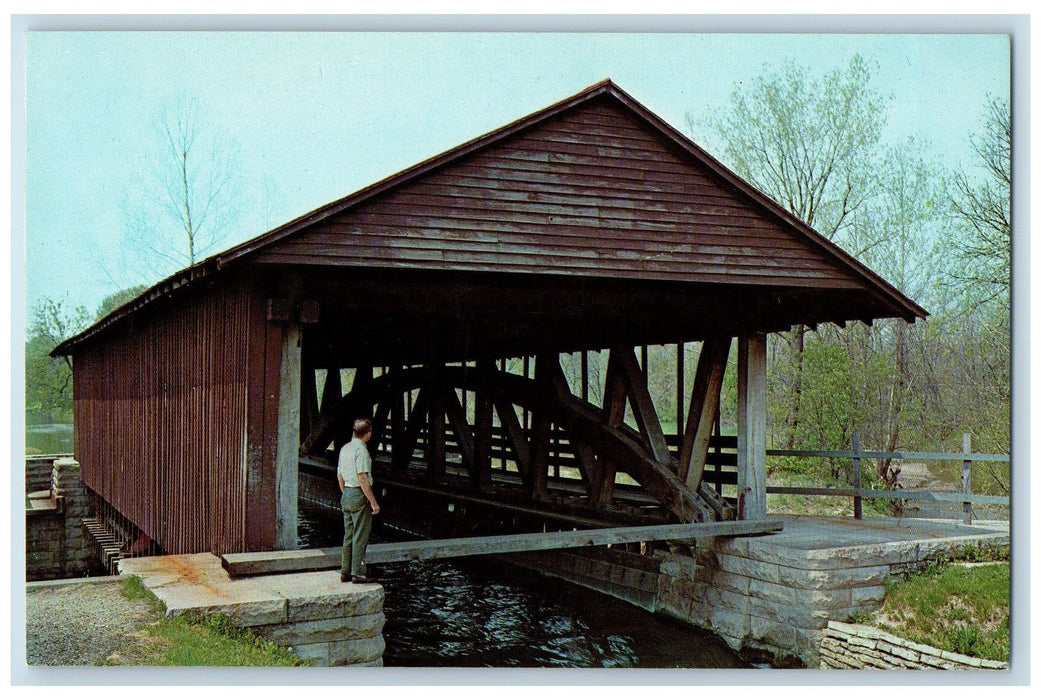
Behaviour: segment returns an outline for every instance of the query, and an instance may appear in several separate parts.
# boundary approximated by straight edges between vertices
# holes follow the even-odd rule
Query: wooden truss
[[[494,480],[493,445],[497,439],[506,444],[525,492],[535,502],[546,498],[550,491],[552,436],[563,432],[573,453],[588,507],[596,508],[613,501],[617,473],[625,472],[677,520],[685,523],[733,519],[734,513],[712,488],[702,483],[712,426],[718,410],[720,389],[731,345],[731,338],[712,338],[704,342],[691,392],[687,418],[678,455],[671,452],[648,387],[647,376],[631,347],[610,348],[602,407],[587,401],[584,363],[582,396],[573,394],[555,353],[535,356],[533,378],[505,371],[490,360],[480,360],[472,365],[434,365],[389,369],[374,378],[372,368],[357,368],[351,389],[342,395],[338,368],[328,372],[319,412],[315,384],[305,380],[301,398],[301,455],[319,455],[348,441],[355,416],[373,415],[374,435],[369,447],[389,446],[394,470],[405,470],[425,433],[426,480],[431,483],[443,482],[446,475],[448,431],[473,491],[486,491]],[[475,402],[471,410],[460,399],[461,391],[471,392]],[[627,405],[636,421],[637,430],[625,423]]]

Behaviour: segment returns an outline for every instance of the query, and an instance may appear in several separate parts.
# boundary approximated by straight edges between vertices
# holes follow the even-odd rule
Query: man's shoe
[[[345,574],[341,574],[340,577],[340,581],[345,583],[351,581],[351,577]]]
[[[377,579],[364,576],[353,575],[351,578],[352,583],[358,584],[362,584],[377,583]]]

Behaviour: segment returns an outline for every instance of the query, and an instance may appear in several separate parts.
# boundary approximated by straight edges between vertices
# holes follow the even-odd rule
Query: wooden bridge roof
[[[574,96],[421,163],[174,275],[55,350],[65,355],[112,324],[176,290],[226,270],[248,265],[266,270],[291,268],[328,282],[328,299],[335,299],[344,280],[364,280],[358,291],[369,295],[381,282],[408,287],[429,297],[431,287],[454,285],[453,304],[505,287],[519,306],[559,308],[566,318],[553,332],[565,331],[600,308],[602,324],[666,305],[673,316],[697,301],[699,315],[718,316],[729,330],[782,330],[792,325],[896,317],[912,322],[927,312],[875,273],[768,198],[608,80]],[[676,339],[694,339],[708,330],[692,321],[679,325]],[[411,302],[387,292],[376,296],[382,309],[403,308]],[[474,306],[474,314],[493,314],[503,309],[500,298],[487,307]],[[545,296],[547,287],[558,287],[563,294]],[[640,299],[635,305],[621,302],[622,297]],[[667,342],[664,336],[645,342]],[[567,299],[575,303],[567,315]]]

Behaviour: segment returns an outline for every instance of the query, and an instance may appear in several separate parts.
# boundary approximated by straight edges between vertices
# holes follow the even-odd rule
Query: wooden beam
[[[310,434],[311,426],[316,423],[319,418],[318,398],[315,372],[313,368],[304,366],[302,371],[301,394],[301,417],[299,433],[302,437]]]
[[[301,396],[302,332],[299,323],[289,323],[284,326],[281,336],[281,355],[278,400],[276,462],[274,485],[276,506],[274,548],[279,549],[291,549],[297,547],[298,499]]]
[[[349,412],[338,414],[330,425],[330,429],[333,437],[335,451],[337,452],[353,438],[353,424],[355,419],[359,417],[370,417],[372,406],[376,399],[377,387],[374,377],[374,368],[370,365],[356,367],[351,386],[348,394],[357,398]]]
[[[266,452],[265,431],[267,423],[266,406],[268,402],[268,366],[270,359],[268,348],[272,344],[268,337],[271,331],[281,329],[266,321],[266,309],[262,299],[254,299],[249,308],[246,361],[249,375],[259,379],[248,383],[246,389],[247,411],[246,437],[245,514],[245,537],[244,548],[251,550],[269,549],[273,546],[274,530],[273,469],[273,465],[265,462]]]
[[[589,362],[588,351],[584,350],[581,353],[581,398],[586,401],[588,401],[589,380]]]
[[[534,411],[532,415],[531,444],[531,495],[534,500],[546,495],[548,488],[549,455],[550,449],[550,420],[544,411]]]
[[[710,509],[703,505],[698,497],[685,486],[670,468],[647,456],[641,445],[627,436],[621,427],[613,427],[605,424],[599,411],[593,406],[575,397],[563,397],[559,402],[560,417],[558,422],[570,427],[576,439],[592,446],[603,456],[609,456],[610,460],[622,467],[667,509],[683,522],[710,520],[715,516]]]
[[[685,395],[685,344],[682,342],[676,344],[676,428],[679,435],[684,423],[684,410],[683,406]]]
[[[515,460],[523,485],[531,487],[531,454],[527,439],[518,419],[513,403],[504,397],[497,395],[494,401],[496,409],[508,440],[513,449]]]
[[[738,517],[747,520],[761,520],[766,518],[766,341],[764,333],[739,338],[738,349],[738,468],[738,494],[739,502]]]
[[[428,478],[433,481],[439,481],[444,478],[446,466],[445,400],[444,393],[440,384],[440,379],[436,376],[432,378],[430,400],[428,411],[428,435],[427,448]]]
[[[492,442],[494,410],[493,401],[490,388],[486,387],[476,391],[475,402],[474,452],[474,484],[478,490],[482,490],[491,484],[492,452]],[[478,372],[482,373],[482,369],[478,366]]]
[[[618,358],[613,350],[609,354],[605,380],[603,413],[606,424],[611,427],[621,426],[624,422],[626,402],[626,386]],[[595,504],[610,502],[613,497],[614,485],[617,467],[610,455],[601,452],[600,468],[598,476],[598,482],[592,495],[591,502]]]
[[[781,520],[745,522],[736,521],[624,527],[435,540],[369,544],[365,561],[370,564],[416,561],[528,551],[538,551],[621,544],[633,542],[675,541],[687,542],[712,537],[752,536],[778,532],[784,527]],[[232,577],[333,569],[340,566],[341,547],[305,550],[226,554],[221,557],[222,565]]]
[[[547,491],[551,429],[551,421],[547,410],[538,410],[533,412],[531,437],[531,496],[536,499],[544,496]],[[541,354],[536,357],[535,372],[535,382],[539,391],[548,396],[553,396],[560,388],[560,382],[566,383],[559,365],[558,355]]]
[[[632,349],[622,348],[612,348],[612,357],[617,354],[628,391],[629,401],[644,441],[650,454],[659,464],[668,465],[671,457],[658,415],[648,389],[646,367],[641,368]],[[643,347],[644,359],[646,363],[646,346]]]
[[[393,402],[391,396],[384,394],[379,400],[372,419],[372,426],[373,435],[370,441],[369,448],[374,451],[379,449],[379,446],[387,440],[386,429]]]
[[[691,489],[697,489],[701,482],[705,467],[716,413],[719,407],[720,393],[732,342],[730,338],[708,338],[703,342],[690,397],[690,405],[678,459],[679,475]]]
[[[449,421],[455,435],[461,454],[463,465],[473,480],[477,480],[473,431],[470,426],[464,409],[454,388],[450,386],[442,385],[443,403]]]
[[[392,464],[395,469],[403,469],[407,467],[412,458],[418,439],[419,434],[427,418],[429,398],[429,391],[428,387],[423,387],[419,391],[411,412],[408,417],[407,424],[399,444],[395,444],[392,450]]]
[[[599,466],[595,452],[590,446],[577,440],[571,434],[570,441],[576,457],[576,461],[584,486],[587,491],[587,501],[591,504],[598,503],[595,499],[595,491],[600,482]]]
[[[331,414],[335,407],[342,397],[342,384],[340,370],[337,366],[326,370],[326,380],[323,389],[320,407],[320,411],[322,415],[326,415]]]
[[[390,385],[388,389],[390,400],[390,414],[391,434],[388,438],[392,455],[399,445],[403,444],[407,422],[405,410],[407,389],[402,385],[401,376],[404,372],[403,367],[395,367],[389,374]]]

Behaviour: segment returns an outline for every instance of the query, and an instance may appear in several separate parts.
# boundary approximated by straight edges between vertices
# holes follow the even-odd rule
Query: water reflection
[[[54,424],[41,424],[27,425],[25,438],[26,442],[26,455],[38,454],[47,455],[72,453],[73,449],[73,427],[71,423],[56,423]]]
[[[412,562],[371,567],[386,588],[385,665],[401,667],[650,668],[738,668],[747,667],[721,640],[710,634],[578,586],[485,557],[446,561]],[[299,529],[303,546],[332,546],[342,542],[342,519],[336,511],[302,505]],[[392,539],[385,530],[373,536]]]

